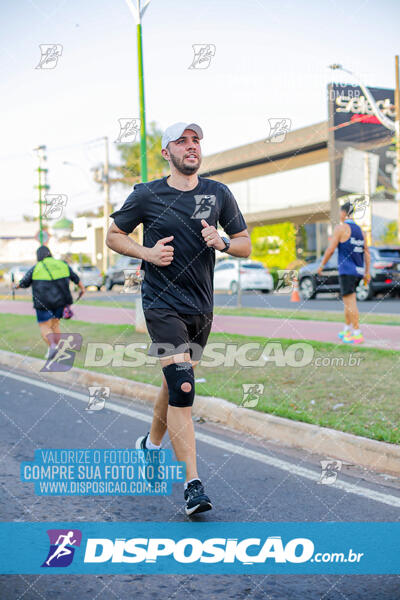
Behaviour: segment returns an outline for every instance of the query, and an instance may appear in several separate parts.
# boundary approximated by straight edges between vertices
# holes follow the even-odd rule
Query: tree
[[[77,217],[98,218],[104,216],[104,209],[103,205],[100,206],[94,209],[89,209],[78,212],[76,214]],[[114,210],[116,205],[112,204],[111,203],[112,210]]]
[[[382,242],[386,244],[397,244],[398,242],[398,228],[397,223],[396,221],[392,221],[387,224],[387,225],[384,233],[381,238]]]
[[[122,165],[118,166],[113,166],[112,169],[117,173],[117,177],[110,178],[110,183],[116,183],[118,182],[131,187],[132,185],[141,181],[140,168],[140,140],[130,144],[119,144],[117,147],[121,155],[122,161]],[[162,177],[168,173],[168,163],[161,155],[161,144],[162,132],[157,126],[155,122],[151,122],[148,129],[147,136],[147,150],[148,176],[150,180]]]

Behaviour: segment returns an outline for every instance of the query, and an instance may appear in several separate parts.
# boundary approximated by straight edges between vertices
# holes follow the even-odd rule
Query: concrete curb
[[[381,472],[400,475],[400,446],[373,440],[315,425],[283,418],[243,408],[221,398],[213,397],[196,396],[192,415],[227,426],[237,431],[243,432],[268,441],[277,442],[286,446],[297,448]],[[154,404],[159,388],[153,385],[129,380],[123,378],[77,368],[63,373],[41,373],[41,378],[50,383],[58,382],[71,387],[100,385],[110,387],[113,394],[129,400],[138,399]],[[0,350],[0,364],[15,369],[29,370],[37,374],[43,366],[44,360]]]

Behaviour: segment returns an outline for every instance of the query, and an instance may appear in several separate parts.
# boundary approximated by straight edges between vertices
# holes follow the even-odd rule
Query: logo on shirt
[[[196,206],[194,211],[191,217],[193,219],[206,219],[210,216],[211,212],[213,206],[215,206],[216,200],[216,195],[195,195],[194,198],[195,198]]]

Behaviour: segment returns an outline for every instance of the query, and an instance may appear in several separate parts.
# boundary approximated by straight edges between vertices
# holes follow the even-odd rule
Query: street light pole
[[[42,166],[47,159],[45,154],[46,150],[46,145],[42,145],[33,149],[36,151],[38,159],[38,186],[37,186],[39,195],[38,199],[39,207],[39,241],[40,245],[43,245],[43,213],[42,206],[45,202],[42,198],[42,190],[48,190],[49,188],[47,181],[46,175],[49,170]],[[42,181],[42,172],[44,175],[44,184]]]
[[[105,241],[109,226],[110,204],[110,193],[109,170],[109,141],[107,136],[104,137],[105,149],[105,156],[103,176],[104,182],[104,192],[105,190],[103,215],[104,223],[103,263],[103,269],[104,275],[109,267],[109,249],[105,242]]]
[[[146,182],[148,178],[147,171],[147,158],[146,135],[145,108],[144,85],[143,63],[142,40],[142,30],[140,22],[137,26],[137,38],[138,60],[139,90],[140,118],[140,137],[141,159],[141,178],[142,182]]]
[[[147,170],[147,157],[146,134],[146,121],[145,104],[144,81],[143,58],[142,31],[141,20],[146,9],[150,2],[150,0],[136,0],[136,6],[133,2],[133,0],[126,0],[128,6],[133,16],[136,23],[137,33],[138,68],[139,88],[140,125],[140,138],[141,160],[141,178],[142,182],[146,182],[148,177]]]

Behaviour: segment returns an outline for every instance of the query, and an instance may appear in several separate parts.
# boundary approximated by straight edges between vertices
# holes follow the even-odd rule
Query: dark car
[[[124,269],[136,269],[141,263],[140,259],[127,256],[121,256],[117,261],[114,266],[109,268],[106,273],[105,284],[106,290],[111,290],[115,284],[124,285],[125,280],[125,276]]]
[[[371,299],[375,294],[380,293],[390,294],[391,296],[400,295],[400,247],[378,247],[370,246],[371,264],[370,272],[371,276],[370,284],[366,286],[361,282],[356,291],[357,300],[363,301]],[[305,299],[313,299],[320,293],[325,293],[340,292],[338,272],[338,255],[336,251],[324,267],[321,277],[317,275],[317,271],[320,265],[320,261],[314,262],[306,265],[299,270],[299,286],[301,295]]]

